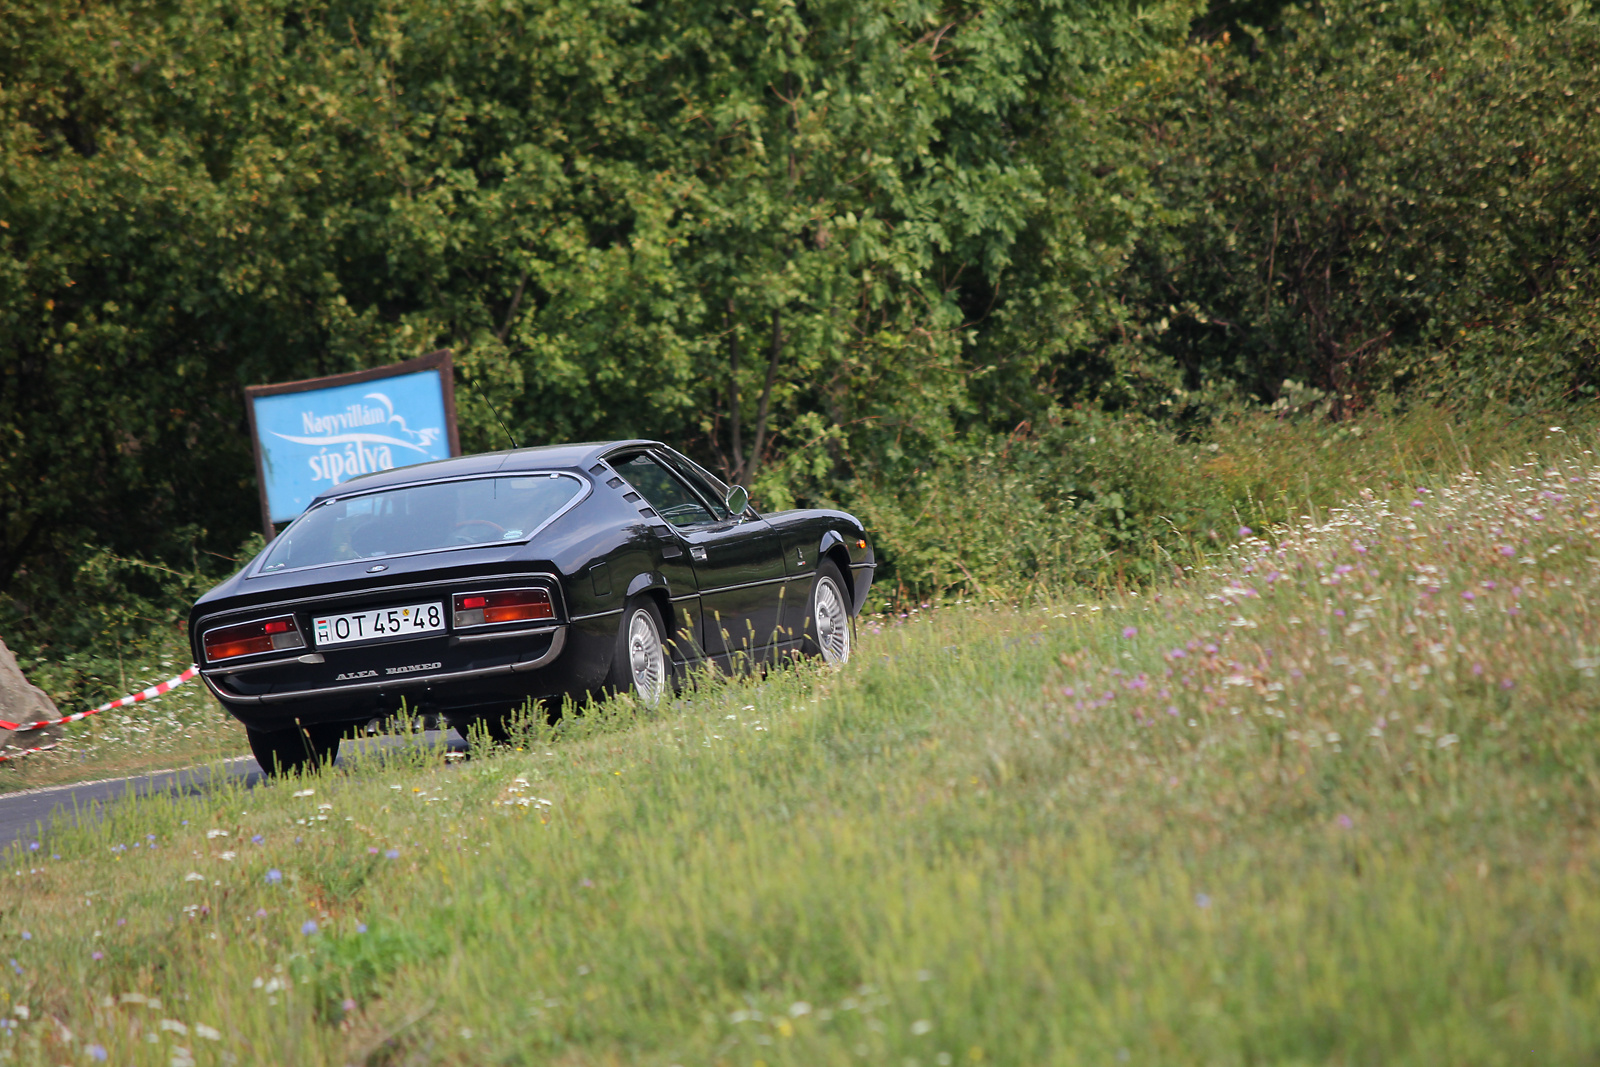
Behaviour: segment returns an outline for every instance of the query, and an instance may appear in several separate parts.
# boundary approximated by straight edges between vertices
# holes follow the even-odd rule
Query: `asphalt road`
[[[57,813],[77,813],[78,818],[90,818],[111,802],[131,794],[141,796],[157,793],[204,794],[215,782],[242,778],[249,788],[264,780],[257,760],[247,756],[208,766],[159,772],[147,775],[93,781],[0,795],[0,853],[16,842],[42,841]],[[431,747],[442,746],[451,751],[465,751],[468,745],[452,731],[447,733],[428,731],[415,740],[393,737],[369,738],[355,743],[363,748],[386,748],[415,743]],[[340,755],[350,755],[352,742],[345,741]]]

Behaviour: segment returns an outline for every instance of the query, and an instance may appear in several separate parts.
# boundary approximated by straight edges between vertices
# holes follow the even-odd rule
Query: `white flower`
[[[185,882],[203,881],[205,880],[205,876],[197,872],[191,871],[185,875]]]
[[[229,850],[231,851],[225,851],[219,854],[219,858],[225,861],[233,861],[236,857],[236,852]]]
[[[793,1018],[798,1018],[805,1015],[809,1015],[812,1011],[812,1007],[809,1003],[802,1001],[792,1003],[788,1010],[788,1014]]]
[[[310,788],[302,790],[292,793],[292,797],[296,798],[309,797],[315,795],[315,790]]]
[[[187,1035],[188,1031],[188,1027],[180,1021],[171,1019],[161,1019],[158,1024],[158,1028],[162,1031],[176,1033],[180,1035]]]
[[[229,836],[229,832],[222,829],[212,829],[207,831],[206,835],[208,839],[214,839],[220,837],[225,837]]]
[[[932,1031],[934,1025],[928,1020],[917,1020],[911,1024],[910,1031],[913,1036],[922,1036]]]
[[[197,1036],[213,1041],[220,1040],[222,1036],[218,1030],[205,1024],[199,1023],[194,1025],[194,1031]]]

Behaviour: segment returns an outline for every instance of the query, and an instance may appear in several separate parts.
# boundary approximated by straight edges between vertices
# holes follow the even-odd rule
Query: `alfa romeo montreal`
[[[246,567],[199,599],[190,615],[190,637],[205,685],[246,728],[253,753],[270,774],[331,759],[342,736],[401,710],[437,716],[464,733],[480,721],[494,734],[518,706],[612,693],[629,694],[654,707],[699,664],[736,672],[798,654],[843,663],[851,653],[853,621],[872,581],[876,558],[860,521],[843,511],[797,510],[760,515],[741,486],[729,487],[689,459],[656,441],[545,446],[469,456],[365,475],[326,490]]]

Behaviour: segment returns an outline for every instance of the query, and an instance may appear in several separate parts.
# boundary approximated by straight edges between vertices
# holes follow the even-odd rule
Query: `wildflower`
[[[258,844],[262,843],[263,839],[263,835],[257,834],[252,836],[251,840],[253,844]]]
[[[579,882],[581,888],[593,888],[594,884],[592,880],[586,877]]]
[[[811,1014],[812,1008],[808,1002],[802,1001],[796,1001],[789,1007],[788,1012],[791,1017],[798,1018],[802,1016]]]
[[[265,877],[265,881],[269,884],[279,884],[282,880],[282,872],[276,868],[272,868],[267,871]]]
[[[1470,590],[1464,590],[1461,595],[1462,599],[1469,602],[1475,600],[1475,593]]]
[[[96,1062],[105,1062],[108,1058],[108,1053],[104,1047],[98,1044],[89,1044],[85,1050],[87,1055]]]
[[[91,955],[91,960],[99,961],[104,959],[104,953],[100,951],[94,951]]]
[[[315,920],[307,920],[302,927],[302,934],[310,936],[318,932],[318,925]]]
[[[397,848],[393,848],[386,850],[384,854],[386,858],[393,860],[399,858],[400,853]]]
[[[380,850],[375,846],[369,846],[367,850],[368,854],[373,855],[379,854]]]
[[[1200,892],[1195,895],[1195,902],[1197,906],[1203,909],[1208,908],[1211,904],[1211,898],[1206,893]]]
[[[187,882],[204,881],[206,877],[196,872],[190,872],[185,875],[185,881]]]
[[[193,1028],[196,1036],[215,1041],[221,1039],[222,1035],[219,1030],[205,1024],[196,1023]]]
[[[346,1012],[354,1011],[356,1007],[356,1001],[352,998],[346,998],[342,1003],[342,1009]]]
[[[932,1031],[933,1025],[930,1020],[916,1020],[911,1024],[910,1031],[913,1036],[922,1036]]]
[[[368,928],[366,924],[359,921],[356,925],[356,931],[358,934],[362,934],[366,933]]]
[[[1499,551],[1502,556],[1509,558],[1515,556],[1516,552],[1514,546],[1508,545],[1499,545]]]
[[[212,829],[207,831],[206,835],[207,839],[212,839],[229,836],[229,832],[222,829]]]
[[[267,916],[267,911],[263,908],[259,908],[255,914],[256,918],[263,918]]]
[[[1239,537],[1242,538],[1251,536],[1253,531],[1247,526],[1240,525],[1237,532]]]
[[[1338,825],[1344,829],[1350,829],[1353,825],[1353,819],[1347,814],[1340,814],[1337,819]]]
[[[1122,632],[1122,636],[1126,639],[1130,639],[1134,637],[1138,634],[1138,628],[1131,626],[1127,626]]]
[[[21,936],[22,940],[26,941],[30,941],[32,938],[31,932],[25,930],[21,932]]]

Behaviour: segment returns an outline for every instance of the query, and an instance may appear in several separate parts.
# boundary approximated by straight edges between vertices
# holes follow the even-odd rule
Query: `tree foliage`
[[[497,409],[520,444],[631,434],[679,440],[774,504],[902,495],[885,514],[914,516],[919,483],[1008,445],[990,436],[1020,425],[1087,426],[1063,404],[1138,411],[1175,431],[1251,398],[1272,403],[1290,379],[1332,394],[1339,415],[1387,394],[1570,399],[1594,388],[1596,21],[1584,11],[1436,0],[1284,7],[1274,3],[875,0],[644,5],[612,0],[272,0],[244,6],[212,0],[0,0],[0,590],[8,613],[42,617],[50,596],[108,558],[221,568],[258,519],[240,387],[380,365],[443,346],[457,352],[459,424],[469,451],[504,446]],[[953,580],[938,548],[910,521],[887,550],[927,564],[913,586]],[[1065,431],[1014,437],[1040,450],[1026,484],[1048,484],[1049,450]],[[159,594],[126,578],[130,603]]]

